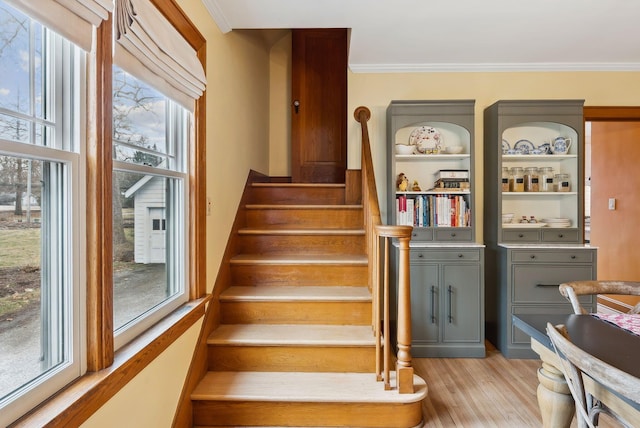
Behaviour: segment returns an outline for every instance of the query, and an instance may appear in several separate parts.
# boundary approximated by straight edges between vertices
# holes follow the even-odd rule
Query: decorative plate
[[[525,139],[521,139],[516,142],[514,146],[514,149],[518,150],[523,154],[529,154],[532,150],[536,149],[535,148],[534,144],[530,141]]]
[[[506,152],[511,149],[511,147],[509,143],[506,139],[502,139],[502,153],[504,154],[508,153]]]
[[[409,144],[416,146],[418,152],[428,154],[435,154],[439,153],[442,147],[442,138],[440,133],[436,128],[429,126],[422,126],[414,129],[409,136]]]

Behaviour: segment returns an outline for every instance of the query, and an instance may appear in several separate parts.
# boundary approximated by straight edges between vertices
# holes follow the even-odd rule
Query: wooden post
[[[411,349],[411,309],[410,286],[410,264],[409,245],[411,229],[408,236],[399,237],[399,257],[398,300],[397,333],[398,349],[396,367],[397,382],[399,393],[414,393],[413,380],[414,370],[412,366],[410,347]]]
[[[409,226],[396,226],[378,225],[375,231],[388,242],[389,238],[397,238],[399,243],[399,263],[398,286],[397,319],[397,345],[398,349],[396,367],[397,386],[399,393],[414,393],[413,380],[413,370],[410,351],[411,343],[411,324],[410,291],[409,248],[409,243],[413,228]],[[384,350],[385,360],[390,356],[391,348],[388,339],[390,334],[389,327],[389,314],[388,310],[389,300],[388,268],[389,264],[388,257],[388,251],[386,248],[383,263],[385,264],[384,287],[383,293],[384,321],[385,326],[384,330],[385,342]],[[390,379],[385,369],[385,384]]]

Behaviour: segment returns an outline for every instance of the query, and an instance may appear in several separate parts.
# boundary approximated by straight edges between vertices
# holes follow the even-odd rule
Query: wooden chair
[[[576,416],[579,428],[589,427],[594,428],[598,425],[598,420],[600,413],[606,413],[626,427],[634,427],[630,423],[624,420],[614,413],[598,400],[585,391],[583,376],[588,376],[605,387],[617,392],[627,398],[640,404],[640,379],[622,371],[594,357],[571,342],[563,325],[555,327],[551,323],[547,323],[547,333],[550,338],[556,353],[561,363],[561,369],[564,375],[576,405]]]
[[[572,305],[575,314],[583,314],[588,313],[580,304],[578,300],[578,296],[585,295],[610,294],[627,295],[633,295],[640,296],[640,282],[626,281],[576,281],[560,284],[559,289],[560,292]],[[636,314],[640,312],[640,303],[637,303],[628,313]]]

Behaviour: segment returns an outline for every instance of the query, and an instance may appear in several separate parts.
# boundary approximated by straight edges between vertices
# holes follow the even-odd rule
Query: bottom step
[[[427,385],[420,377],[414,376],[415,394],[400,394],[395,390],[385,391],[383,383],[375,381],[375,375],[371,373],[226,372],[209,372],[191,395],[194,413],[193,425],[204,426],[307,426],[398,427],[413,428],[422,424],[422,400],[427,396]]]

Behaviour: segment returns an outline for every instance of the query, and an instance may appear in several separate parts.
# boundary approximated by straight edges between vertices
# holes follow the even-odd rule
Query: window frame
[[[188,200],[188,227],[187,250],[190,254],[188,267],[188,302],[164,318],[115,353],[113,336],[112,227],[111,205],[112,199],[112,72],[113,17],[110,13],[109,19],[96,28],[92,52],[87,55],[86,140],[85,173],[87,198],[85,227],[86,255],[86,373],[66,388],[11,425],[13,428],[37,426],[79,426],[191,327],[203,317],[211,296],[206,294],[206,229],[206,182],[205,159],[206,91],[196,102],[193,118],[193,140],[188,149],[188,177],[185,190]],[[206,40],[174,0],[149,0],[183,36],[194,49],[206,72]]]
[[[88,143],[87,194],[97,195],[87,202],[87,240],[97,244],[87,248],[88,264],[87,274],[88,278],[87,312],[96,316],[88,316],[88,371],[98,371],[113,364],[115,345],[113,335],[113,305],[112,220],[111,212],[112,196],[111,188],[113,167],[112,150],[112,49],[113,29],[112,18],[97,29],[97,45],[92,66],[93,75],[97,77],[94,88],[89,89],[94,95],[90,101],[90,115],[95,119]],[[193,118],[193,140],[188,148],[187,182],[184,190],[188,199],[188,229],[187,250],[190,255],[187,269],[189,302],[204,297],[206,293],[205,236],[196,232],[206,229],[205,209],[206,203],[205,139],[206,92],[196,102]],[[154,5],[183,36],[194,49],[206,71],[206,41],[195,26],[173,0],[150,0]]]
[[[6,406],[1,409],[3,423],[19,416],[84,374],[86,370],[86,344],[84,328],[86,314],[85,299],[85,272],[82,268],[86,261],[84,256],[86,247],[84,222],[78,220],[85,207],[86,196],[82,184],[85,178],[83,136],[87,117],[84,115],[86,98],[85,82],[87,54],[44,25],[39,25],[46,30],[42,34],[46,51],[41,54],[42,66],[52,69],[43,77],[55,79],[45,99],[50,114],[45,118],[43,112],[38,113],[33,100],[37,97],[34,82],[36,70],[33,63],[35,53],[33,25],[29,25],[30,103],[30,112],[25,114],[9,109],[2,109],[4,113],[21,120],[27,120],[33,142],[12,141],[3,139],[0,155],[53,163],[61,166],[60,171],[50,174],[61,184],[49,190],[49,197],[55,205],[55,216],[62,216],[65,220],[59,224],[50,224],[49,230],[55,229],[55,238],[45,235],[41,226],[41,277],[62,276],[62,283],[50,283],[50,290],[42,290],[42,304],[67,307],[52,331],[57,335],[65,335],[62,344],[54,340],[56,352],[64,352],[66,359],[45,370],[41,374],[25,383],[8,395]],[[36,141],[35,130],[39,124],[55,128],[52,144],[45,145]],[[54,258],[46,263],[44,250],[53,239],[58,245],[58,251],[49,250]],[[53,348],[46,347],[42,349],[47,355]],[[47,316],[42,311],[40,317],[43,323]],[[49,218],[42,223],[49,222],[53,219]],[[45,291],[51,298],[45,298]]]

